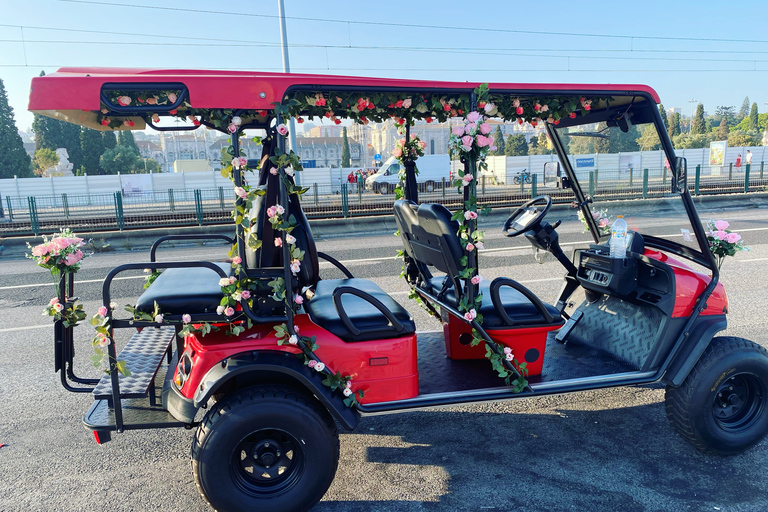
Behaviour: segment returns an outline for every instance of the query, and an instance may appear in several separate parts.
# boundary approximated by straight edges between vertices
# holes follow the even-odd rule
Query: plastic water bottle
[[[627,225],[622,215],[618,215],[616,221],[612,224],[611,233],[611,237],[609,241],[610,253],[610,258],[620,258],[622,259],[626,257],[627,245]]]

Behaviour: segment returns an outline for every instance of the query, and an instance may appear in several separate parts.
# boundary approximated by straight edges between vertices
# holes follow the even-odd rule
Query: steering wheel
[[[515,237],[530,230],[541,222],[552,206],[552,198],[547,195],[542,195],[534,198],[524,204],[512,213],[505,223],[503,229],[503,233],[508,237]],[[543,204],[542,208],[539,207]]]

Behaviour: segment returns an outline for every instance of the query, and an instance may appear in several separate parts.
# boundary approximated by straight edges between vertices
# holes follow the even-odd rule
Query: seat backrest
[[[280,183],[279,176],[270,174],[269,169],[273,166],[269,159],[262,158],[262,163],[259,169],[259,186],[266,186],[266,194],[257,197],[253,204],[250,214],[251,223],[254,227],[256,236],[262,241],[262,246],[256,250],[246,247],[246,268],[278,267],[283,266],[282,249],[275,246],[274,239],[280,234],[274,230],[273,226],[266,218],[266,212],[269,207],[278,203]],[[309,224],[308,220],[302,209],[298,195],[294,194],[289,197],[290,214],[296,219],[297,225],[291,233],[296,239],[296,246],[305,252],[298,277],[300,287],[314,287],[319,279],[319,265],[316,247]],[[272,156],[274,149],[274,145],[265,142],[263,155]],[[259,165],[257,161],[253,161],[255,169]]]
[[[455,285],[459,284],[456,278],[460,270],[460,261],[464,254],[463,248],[457,236],[459,228],[459,223],[451,219],[452,213],[442,205],[434,203],[427,203],[419,205],[405,200],[399,200],[394,203],[395,218],[401,233],[406,253],[418,263],[433,267],[449,276]]]

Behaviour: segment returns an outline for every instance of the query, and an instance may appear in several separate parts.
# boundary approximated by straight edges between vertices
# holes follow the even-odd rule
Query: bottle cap
[[[622,215],[617,215],[617,218],[624,218],[624,216]]]

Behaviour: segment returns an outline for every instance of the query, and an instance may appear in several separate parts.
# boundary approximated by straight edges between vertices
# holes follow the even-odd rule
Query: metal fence
[[[0,235],[18,235],[51,233],[66,225],[76,231],[120,230],[140,228],[218,224],[230,222],[234,197],[231,187],[193,189],[172,189],[152,192],[42,195],[26,197],[4,196],[0,213]],[[583,189],[597,200],[605,200],[661,197],[669,192],[671,172],[664,167],[620,170],[616,169],[577,171]],[[301,203],[309,218],[340,218],[391,213],[395,194],[380,194],[358,188],[356,184],[343,184],[339,186],[311,184]],[[756,165],[711,167],[699,165],[689,171],[688,185],[693,195],[768,191],[765,166],[762,162]],[[556,203],[573,201],[573,191],[558,189],[556,175],[539,173],[531,175],[531,183],[497,184],[489,177],[481,177],[477,186],[478,204],[499,207],[514,206],[540,194],[551,195]],[[462,196],[444,180],[430,192],[420,191],[421,202],[439,202],[450,208],[461,207]]]

